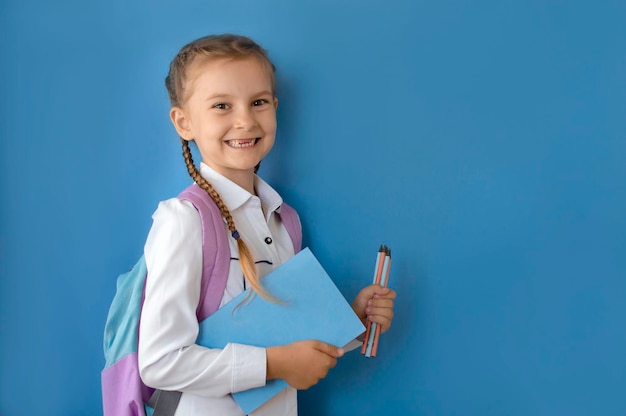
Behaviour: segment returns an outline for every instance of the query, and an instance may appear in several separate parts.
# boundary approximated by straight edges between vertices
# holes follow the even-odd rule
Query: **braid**
[[[236,59],[253,57],[259,60],[266,68],[271,79],[273,93],[275,80],[274,75],[275,67],[270,60],[267,51],[248,37],[227,34],[207,36],[198,39],[184,46],[172,61],[165,82],[171,105],[178,108],[188,99],[189,89],[188,69],[199,59],[232,58]],[[220,196],[210,183],[201,176],[194,163],[189,147],[188,142],[181,138],[182,142],[183,154],[188,172],[197,185],[205,190],[216,204],[226,222],[231,235],[235,238],[238,244],[241,268],[245,278],[254,292],[260,294],[264,299],[276,302],[281,302],[269,293],[262,285],[257,275],[254,259],[248,247],[237,231],[232,216]],[[255,168],[255,174],[258,169],[258,164]]]
[[[181,138],[184,159],[188,172],[191,177],[202,189],[206,191],[213,201],[215,202],[227,224],[229,230],[237,242],[239,251],[240,263],[242,271],[246,280],[255,292],[265,299],[272,302],[278,302],[277,298],[273,296],[263,287],[257,274],[254,259],[248,247],[240,236],[236,229],[234,221],[231,214],[218,193],[208,181],[202,177],[195,166],[189,146],[187,141]]]
[[[228,209],[217,192],[208,181],[201,176],[196,167],[187,141],[181,138],[181,141],[183,149],[183,155],[188,172],[191,177],[202,189],[206,191],[219,208],[222,215],[226,221],[231,234],[236,231],[234,221]]]

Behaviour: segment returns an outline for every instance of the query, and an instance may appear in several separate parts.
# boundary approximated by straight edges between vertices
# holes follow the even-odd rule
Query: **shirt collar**
[[[213,187],[218,193],[229,210],[233,211],[239,208],[250,200],[256,197],[260,200],[263,211],[267,220],[273,211],[280,213],[280,207],[283,202],[282,197],[266,182],[258,176],[255,175],[255,185],[256,196],[250,193],[226,177],[217,172],[208,165],[200,163],[200,173]]]

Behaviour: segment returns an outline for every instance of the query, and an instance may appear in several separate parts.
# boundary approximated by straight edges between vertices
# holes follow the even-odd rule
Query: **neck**
[[[253,170],[248,171],[232,171],[222,174],[232,181],[247,191],[254,195],[256,194],[254,186],[255,184],[255,175]]]
[[[254,175],[251,175],[249,179],[247,177],[245,181],[238,181],[232,180],[244,189],[251,193],[252,195],[256,195],[256,193],[254,185]]]
[[[227,178],[247,191],[254,195],[257,195],[254,188],[256,175],[254,169],[243,170],[222,168],[213,165],[209,162],[204,161],[202,162],[213,169],[213,170]]]

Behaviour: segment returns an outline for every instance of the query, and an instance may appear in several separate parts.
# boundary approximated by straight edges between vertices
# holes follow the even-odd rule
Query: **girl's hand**
[[[278,378],[283,379],[290,385],[295,388],[300,390],[307,389],[315,384],[327,375],[328,371],[336,365],[337,359],[343,355],[343,349],[318,341],[299,341],[287,345],[271,347],[266,348],[267,360],[267,374],[266,378],[269,380]]]
[[[353,310],[362,321],[364,325],[367,325],[367,321],[376,322],[381,328],[381,333],[387,331],[391,324],[394,314],[393,309],[396,292],[391,289],[383,287],[379,285],[373,284],[362,289],[357,296],[352,304]]]

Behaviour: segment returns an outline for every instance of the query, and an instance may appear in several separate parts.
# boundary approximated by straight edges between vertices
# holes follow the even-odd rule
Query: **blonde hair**
[[[172,61],[165,82],[172,107],[180,107],[189,96],[188,85],[189,85],[188,72],[190,67],[199,60],[224,58],[241,59],[254,57],[267,66],[271,79],[273,92],[275,67],[271,62],[266,51],[251,39],[243,36],[225,34],[223,35],[213,35],[200,38],[184,46]],[[181,137],[183,155],[188,173],[198,186],[205,190],[217,205],[232,235],[236,239],[238,247],[241,267],[244,277],[254,292],[259,294],[266,300],[277,301],[262,285],[258,276],[254,259],[247,245],[238,232],[231,214],[218,193],[208,181],[202,177],[194,163],[188,142]],[[257,164],[255,172],[259,169]]]

